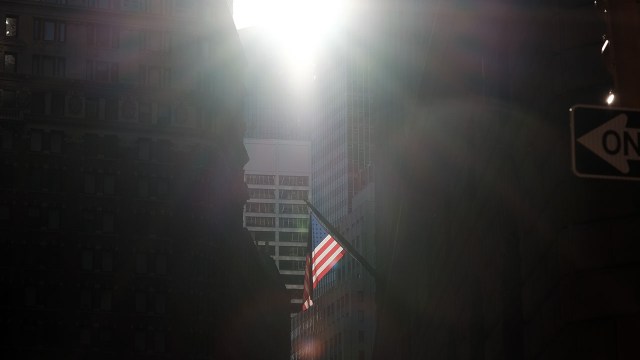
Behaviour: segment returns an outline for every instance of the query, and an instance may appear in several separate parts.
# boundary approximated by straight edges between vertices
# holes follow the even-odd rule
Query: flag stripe
[[[330,262],[328,262],[321,268],[316,271],[314,271],[314,280],[313,287],[315,288],[319,282],[333,267],[344,255],[345,251],[343,250],[341,251],[336,253],[331,257]]]
[[[344,249],[335,242],[334,242],[316,259],[314,259],[313,263],[314,275],[317,273],[322,271],[327,265],[331,263],[336,254],[344,251]]]
[[[331,256],[335,251],[340,251],[343,249],[336,241],[332,241],[327,243],[325,247],[318,253],[314,252],[313,260],[313,264],[314,268],[321,266],[325,262],[327,257]],[[332,238],[329,240],[333,240]]]
[[[318,277],[316,273],[322,272],[326,267],[330,265],[335,256],[344,250],[339,246],[335,246],[324,254],[326,254],[321,261],[314,261],[313,267],[314,269],[313,273],[314,275],[314,281]]]

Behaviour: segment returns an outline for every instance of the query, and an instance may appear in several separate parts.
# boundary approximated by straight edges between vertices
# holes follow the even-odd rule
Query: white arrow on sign
[[[626,127],[628,117],[625,113],[616,116],[602,125],[576,140],[621,172],[626,174],[630,171],[629,160],[640,160],[640,129]]]

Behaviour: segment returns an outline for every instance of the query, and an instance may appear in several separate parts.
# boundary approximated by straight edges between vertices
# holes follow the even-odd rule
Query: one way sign
[[[640,110],[583,105],[576,105],[570,109],[570,116],[573,171],[577,176],[592,178],[634,180],[640,180]]]

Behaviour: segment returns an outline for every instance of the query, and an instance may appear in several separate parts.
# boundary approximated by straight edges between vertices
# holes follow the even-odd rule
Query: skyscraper
[[[327,219],[341,231],[354,248],[372,263],[375,255],[373,236],[373,167],[373,147],[371,70],[365,44],[350,33],[351,37],[346,37],[326,48],[318,60],[314,88],[314,114],[311,134],[312,158],[312,202]],[[309,310],[299,313],[292,321],[293,359],[362,359],[370,357],[375,328],[375,308],[372,303],[375,287],[373,277],[351,256],[347,253],[321,281],[314,290],[313,299],[314,304]]]
[[[287,289],[290,299],[290,314],[297,313],[301,309],[305,258],[307,250],[308,212],[305,200],[309,200],[310,164],[309,143],[302,141],[244,139],[250,160],[245,167],[245,180],[248,187],[249,199],[245,206],[244,215],[245,224],[259,250],[273,258]]]
[[[288,354],[288,308],[278,308],[278,294],[285,294],[274,272],[264,265],[242,224],[242,207],[247,196],[242,169],[248,158],[242,143],[243,125],[241,114],[244,62],[239,40],[224,1],[116,1],[2,1],[0,8],[6,26],[0,37],[2,62],[0,70],[0,235],[3,296],[0,308],[10,335],[1,339],[0,352],[5,358],[97,358],[130,357],[197,358],[203,357],[244,358],[267,354],[279,357]],[[241,317],[249,309],[260,316]],[[272,333],[267,342],[258,334]]]

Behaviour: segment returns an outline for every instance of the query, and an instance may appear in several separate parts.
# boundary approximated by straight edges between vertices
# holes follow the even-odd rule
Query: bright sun
[[[255,26],[260,28],[269,35],[273,42],[286,57],[290,63],[289,67],[294,77],[299,79],[313,77],[314,59],[319,48],[330,41],[331,35],[337,31],[344,21],[346,0],[235,0],[233,4],[234,8],[234,21],[238,29]]]

